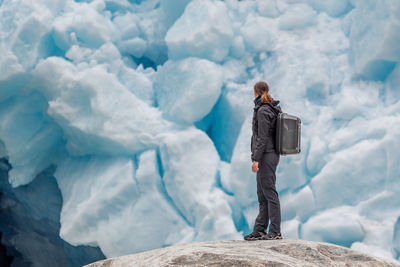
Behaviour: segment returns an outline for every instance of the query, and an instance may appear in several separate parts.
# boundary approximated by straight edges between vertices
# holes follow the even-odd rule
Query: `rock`
[[[363,266],[371,266],[375,267],[382,266],[398,266],[395,264],[364,253],[328,243],[289,239],[266,241],[251,241],[233,240],[206,242],[191,243],[172,246],[134,254],[103,260],[85,266],[88,267],[106,267],[129,266],[242,266]]]

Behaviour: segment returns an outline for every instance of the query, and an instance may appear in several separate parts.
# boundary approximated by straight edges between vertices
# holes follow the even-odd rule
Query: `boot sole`
[[[260,238],[260,240],[280,240],[284,238],[280,237],[276,236],[278,237],[269,238],[265,237],[266,238]]]
[[[246,241],[254,241],[261,240],[261,237],[257,238],[253,238],[243,239]]]

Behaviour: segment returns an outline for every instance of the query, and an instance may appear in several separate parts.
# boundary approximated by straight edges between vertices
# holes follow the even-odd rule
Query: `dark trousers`
[[[280,159],[280,155],[274,152],[268,152],[263,154],[263,156],[259,164],[259,169],[257,173],[257,193],[259,205],[259,213],[256,219],[253,231],[257,232],[266,230],[270,219],[269,231],[280,233],[281,216],[280,209],[280,203],[276,189],[275,185],[276,183],[276,169]]]

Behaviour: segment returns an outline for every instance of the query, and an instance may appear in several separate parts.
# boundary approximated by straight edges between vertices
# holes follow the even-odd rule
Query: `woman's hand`
[[[252,171],[255,172],[257,172],[259,170],[258,166],[258,162],[257,161],[253,161],[252,167]]]

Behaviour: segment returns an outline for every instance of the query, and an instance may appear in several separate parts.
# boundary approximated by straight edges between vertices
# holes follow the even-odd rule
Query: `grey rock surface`
[[[250,241],[232,240],[194,243],[183,244],[119,257],[115,258],[111,258],[86,265],[92,267],[147,266],[240,266],[358,266],[362,267],[369,266],[373,267],[386,266],[399,266],[394,263],[360,252],[343,247],[326,243],[308,241],[291,239],[282,239],[284,240],[264,241]]]

